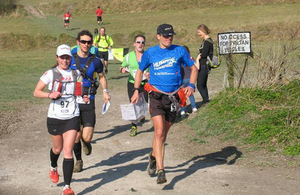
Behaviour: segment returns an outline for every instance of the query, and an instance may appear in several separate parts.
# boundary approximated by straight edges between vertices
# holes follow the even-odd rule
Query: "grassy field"
[[[196,31],[197,26],[202,23],[206,24],[212,29],[212,36],[215,40],[218,33],[232,31],[251,31],[253,51],[264,59],[273,60],[279,58],[284,49],[283,42],[288,42],[290,38],[289,34],[300,29],[300,19],[299,14],[300,2],[292,1],[277,1],[273,4],[269,1],[242,1],[236,4],[226,0],[218,1],[212,1],[212,6],[201,5],[204,1],[194,1],[196,6],[188,6],[180,9],[180,6],[188,2],[178,0],[167,10],[158,5],[159,1],[153,0],[152,11],[146,7],[147,2],[142,2],[140,9],[135,1],[132,6],[135,10],[119,11],[105,10],[103,18],[108,34],[112,35],[116,47],[132,47],[132,37],[139,32],[145,34],[147,39],[147,47],[157,44],[155,36],[157,26],[162,23],[171,23],[174,27],[177,34],[174,40],[174,44],[186,45],[190,48],[192,55],[196,56],[200,43]],[[94,8],[87,7],[93,3],[92,7],[98,4],[93,1],[85,2],[69,0],[62,4],[58,3],[56,9],[50,6],[57,0],[47,0],[49,11],[43,10],[47,18],[21,17],[8,16],[0,18],[0,67],[2,71],[0,71],[0,115],[12,110],[16,112],[21,109],[23,104],[41,103],[43,101],[34,99],[32,95],[35,85],[42,73],[52,66],[55,62],[55,49],[57,45],[62,43],[75,44],[75,38],[80,30],[85,29],[92,31],[97,27]],[[110,67],[108,78],[111,90],[125,85],[126,80],[118,71],[119,64],[115,62]],[[300,50],[294,50],[285,62],[290,65],[293,74],[300,70],[299,56]],[[73,12],[69,30],[64,30],[62,16],[67,4],[71,5]],[[222,81],[225,68],[225,61],[223,58],[222,67],[210,75],[209,82]],[[259,65],[257,61],[250,59],[247,76],[256,77]],[[206,128],[199,131],[199,123],[196,119],[191,126],[198,130],[200,135],[205,137],[204,131],[208,129],[217,129],[208,119]],[[232,93],[226,92],[216,99],[225,103],[221,105],[240,106],[224,100]],[[234,132],[229,131],[223,135],[225,139],[236,139],[239,135]],[[289,155],[297,154],[297,144],[291,144],[292,148],[284,150]],[[19,4],[38,6],[38,2],[33,0],[20,0]],[[286,117],[290,112],[296,118],[292,120],[297,121],[297,114],[284,109],[278,117]],[[223,127],[228,129],[232,128],[239,129],[244,123],[235,123]],[[240,55],[235,57],[238,65],[242,66],[244,62],[244,56]],[[258,128],[252,126],[244,131],[247,135]],[[295,45],[299,45],[300,37],[299,31],[294,39]],[[216,106],[221,106],[216,102],[206,109],[218,110]],[[77,6],[81,3],[86,3],[81,12]],[[130,1],[120,0],[119,6],[124,5]],[[211,131],[211,136],[219,135],[220,132]],[[111,4],[118,6],[117,1],[111,0]],[[262,118],[264,113],[252,116]],[[230,119],[225,117],[223,121],[230,123]],[[274,148],[271,144],[267,144],[272,152]],[[243,99],[247,93],[236,97]],[[262,141],[254,140],[259,146]],[[194,139],[200,142],[202,138],[198,137]],[[251,111],[254,105],[248,105]],[[203,113],[199,113],[199,117],[207,111],[205,109]],[[282,133],[287,133],[294,129],[290,129]],[[223,134],[226,129],[219,129]],[[270,143],[269,137],[264,142]],[[106,5],[108,1],[104,1],[102,5]],[[217,113],[211,113],[212,118]],[[164,1],[167,8],[168,1]],[[237,113],[244,113],[238,109]],[[239,118],[240,122],[246,118]],[[120,6],[115,10],[121,10]],[[264,103],[270,103],[265,99]],[[296,127],[299,128],[299,121]],[[249,140],[243,143],[250,143]],[[298,128],[294,132],[299,132]],[[222,126],[221,121],[218,125]]]

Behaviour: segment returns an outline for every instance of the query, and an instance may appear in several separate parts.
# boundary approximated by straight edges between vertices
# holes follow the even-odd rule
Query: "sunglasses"
[[[168,39],[174,36],[172,35],[167,35],[161,34],[161,36],[162,36],[166,39]]]
[[[136,41],[136,43],[141,44],[145,44],[145,42],[143,41]]]
[[[78,41],[83,44],[87,44],[86,43],[89,45],[93,43],[92,42],[91,40],[89,41],[83,40]]]

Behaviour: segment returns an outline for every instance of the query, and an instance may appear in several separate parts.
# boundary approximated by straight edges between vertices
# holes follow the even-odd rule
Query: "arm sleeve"
[[[96,72],[99,73],[103,72],[103,65],[100,59],[101,58],[96,57],[94,61],[95,69]]]
[[[149,59],[149,55],[147,51],[145,52],[144,53],[140,62],[139,63],[139,68],[143,73],[148,67],[149,69],[150,64]]]
[[[98,35],[96,36],[95,37],[93,43],[95,44],[99,43],[97,42],[99,35]]]
[[[183,56],[182,59],[182,63],[186,66],[190,67],[194,65],[195,63],[192,59],[192,58],[188,52],[187,52],[185,48],[182,47]]]
[[[110,35],[108,41],[109,42],[109,46],[111,46],[112,47],[114,43]]]
[[[123,60],[121,67],[125,68],[126,67],[128,66],[127,59],[129,56],[129,54],[126,54]]]

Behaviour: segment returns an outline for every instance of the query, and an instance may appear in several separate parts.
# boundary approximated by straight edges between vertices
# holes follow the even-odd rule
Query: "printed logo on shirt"
[[[173,67],[173,64],[177,62],[175,58],[176,57],[171,57],[173,58],[169,58],[159,61],[160,62],[156,62],[152,65],[154,66],[154,70],[158,70],[170,67]]]

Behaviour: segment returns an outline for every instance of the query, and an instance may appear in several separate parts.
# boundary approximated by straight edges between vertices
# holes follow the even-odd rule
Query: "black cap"
[[[162,24],[158,26],[157,30],[157,34],[163,34],[161,35],[166,36],[170,35],[168,36],[176,35],[176,34],[173,29],[173,26],[169,24]]]

